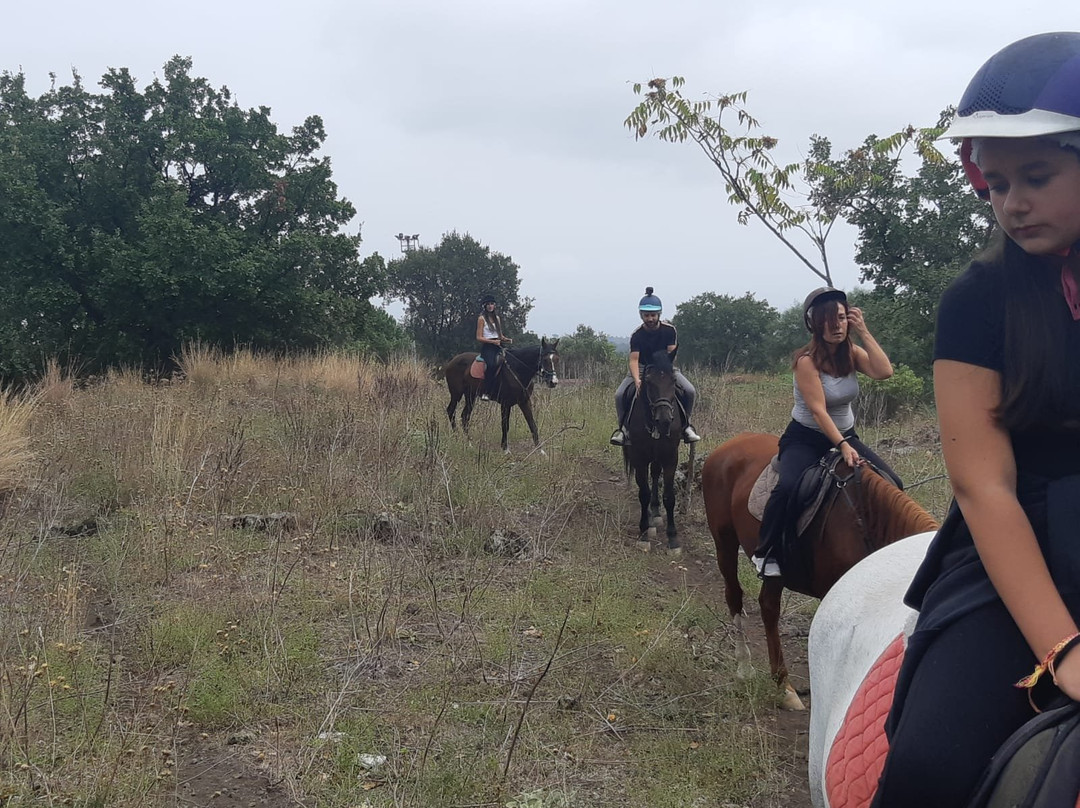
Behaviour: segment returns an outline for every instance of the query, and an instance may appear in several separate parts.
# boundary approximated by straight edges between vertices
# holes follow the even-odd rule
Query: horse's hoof
[[[751,679],[755,676],[755,671],[752,664],[749,660],[743,659],[738,663],[735,674],[737,680],[742,681],[746,681]]]
[[[639,550],[645,553],[650,552],[651,548],[651,542],[645,539],[641,539],[637,542],[637,546]]]
[[[545,456],[547,455],[546,451],[542,448],[538,448],[538,452],[541,456]]]
[[[647,536],[650,541],[656,539],[657,535],[656,527],[650,526],[647,530]]]
[[[804,711],[805,707],[802,701],[789,683],[785,687],[781,703],[781,709],[788,711]]]
[[[659,516],[651,516],[650,522],[653,527],[660,527],[663,523],[663,517]]]
[[[677,557],[681,556],[682,552],[682,547],[678,546],[673,547],[669,546],[668,551],[669,555],[674,556],[672,557]]]

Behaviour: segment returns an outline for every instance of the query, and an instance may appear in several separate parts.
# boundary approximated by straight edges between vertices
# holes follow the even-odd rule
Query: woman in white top
[[[481,299],[481,313],[477,319],[476,338],[480,345],[480,354],[485,364],[484,388],[481,396],[481,400],[495,400],[497,396],[495,373],[503,344],[508,344],[513,341],[502,333],[501,319],[496,312],[496,298],[492,295],[487,295]]]
[[[804,471],[815,464],[833,448],[839,449],[846,463],[853,467],[868,461],[902,485],[890,468],[858,438],[854,428],[854,414],[851,404],[860,391],[856,371],[874,379],[887,379],[894,373],[889,359],[867,328],[860,309],[849,307],[845,292],[829,287],[822,287],[810,293],[804,303],[804,321],[811,334],[810,342],[795,352],[793,359],[794,381],[794,403],[791,422],[779,441],[780,478],[766,506],[761,526],[759,544],[753,559],[758,571],[765,576],[779,576],[784,533],[797,515],[788,512],[791,495]],[[858,336],[861,346],[852,342],[851,331]]]

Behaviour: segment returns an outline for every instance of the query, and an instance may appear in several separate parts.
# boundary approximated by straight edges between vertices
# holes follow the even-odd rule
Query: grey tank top
[[[844,432],[854,427],[854,413],[850,403],[859,395],[859,384],[855,371],[844,377],[835,377],[819,371],[819,376],[823,387],[827,411],[839,431]],[[802,425],[818,431],[822,431],[810,411],[796,383],[794,383],[794,406],[792,410],[792,419]]]

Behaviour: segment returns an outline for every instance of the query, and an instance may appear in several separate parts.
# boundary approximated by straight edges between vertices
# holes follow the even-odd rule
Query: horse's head
[[[557,376],[556,367],[559,357],[557,352],[557,348],[559,340],[555,339],[549,342],[545,337],[542,339],[539,358],[539,374],[549,388],[553,388],[557,386],[559,381]]]
[[[654,429],[654,437],[669,437],[677,406],[676,393],[676,381],[673,362],[677,350],[669,353],[665,350],[660,350],[647,357],[641,375],[641,387],[644,398],[648,405]]]

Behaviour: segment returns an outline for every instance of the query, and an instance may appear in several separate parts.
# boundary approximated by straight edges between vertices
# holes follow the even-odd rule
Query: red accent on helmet
[[[971,159],[972,143],[972,138],[964,138],[961,142],[960,157],[963,168],[968,179],[980,199],[989,200],[989,187],[980,169]]]

